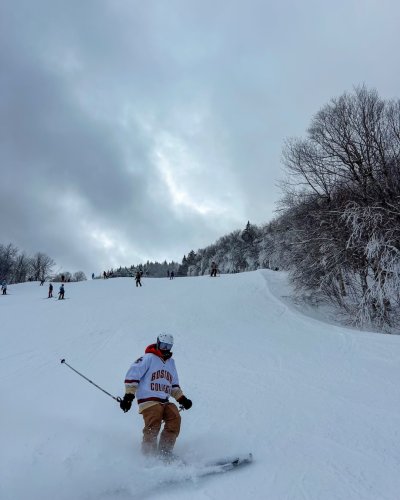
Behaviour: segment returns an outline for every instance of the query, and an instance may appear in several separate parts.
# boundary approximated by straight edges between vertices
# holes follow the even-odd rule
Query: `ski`
[[[195,463],[192,464],[182,460],[178,457],[174,457],[171,461],[162,461],[165,465],[178,468],[183,474],[180,478],[167,481],[173,483],[177,481],[193,480],[195,478],[201,478],[206,476],[215,475],[227,472],[242,466],[252,463],[253,459],[253,455],[250,453],[247,454],[224,458],[207,462],[203,464]]]
[[[215,461],[209,462],[199,471],[199,476],[203,476],[222,473],[232,470],[241,466],[250,464],[253,460],[253,456],[251,452],[247,454],[242,456],[237,456],[229,458],[221,459]]]
[[[194,465],[205,467],[221,467],[230,466],[233,468],[242,465],[251,463],[253,459],[252,453],[248,453],[243,455],[237,455],[220,459],[208,461],[202,464],[192,464],[184,460],[177,455],[171,454],[164,456],[159,457],[162,463],[168,465],[175,464],[173,465],[190,466],[196,466]]]

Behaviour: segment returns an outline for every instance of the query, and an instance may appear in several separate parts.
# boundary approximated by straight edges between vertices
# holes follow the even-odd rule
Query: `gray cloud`
[[[12,242],[27,252],[46,251],[62,269],[92,271],[145,260],[180,259],[185,252],[205,245],[248,222],[263,223],[271,218],[280,194],[276,186],[282,175],[280,160],[282,145],[285,137],[304,134],[312,115],[331,98],[362,82],[377,89],[385,97],[395,97],[399,87],[399,67],[395,64],[399,39],[397,21],[400,8],[395,1],[339,1],[331,5],[317,1],[294,2],[236,1],[227,2],[176,0],[165,2],[111,1],[4,0],[0,6],[0,196],[3,204],[0,213],[1,243]]]

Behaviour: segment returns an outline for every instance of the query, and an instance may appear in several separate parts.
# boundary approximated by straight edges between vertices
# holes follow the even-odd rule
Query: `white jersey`
[[[174,360],[171,358],[164,360],[155,354],[148,352],[132,364],[127,373],[125,380],[126,392],[130,392],[135,394],[139,405],[149,402],[167,402],[170,395],[177,399],[183,394],[179,386],[179,382]]]

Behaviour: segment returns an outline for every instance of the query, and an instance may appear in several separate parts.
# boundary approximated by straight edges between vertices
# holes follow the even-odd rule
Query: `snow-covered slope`
[[[290,308],[278,295],[287,280],[283,272],[259,271],[215,278],[144,279],[142,288],[136,288],[133,279],[98,280],[66,285],[66,300],[46,299],[48,287],[33,283],[9,286],[9,296],[0,296],[0,373],[1,401],[0,424],[0,499],[5,500],[58,500],[158,498],[163,499],[236,499],[395,500],[400,498],[400,362],[400,337],[355,331],[326,324]],[[195,467],[184,469],[147,462],[140,454],[142,419],[135,406],[125,415],[116,402],[59,363],[61,357],[114,395],[123,395],[123,378],[129,366],[161,330],[174,334],[176,341],[174,352],[183,390],[193,401],[193,409],[182,414],[182,430],[175,451],[190,463],[197,464],[209,459],[252,450],[255,462],[248,467],[219,476],[195,479]]]

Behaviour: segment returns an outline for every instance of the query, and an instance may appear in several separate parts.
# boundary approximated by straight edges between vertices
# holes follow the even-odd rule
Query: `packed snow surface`
[[[0,499],[5,500],[199,499],[346,500],[398,500],[400,496],[400,336],[355,331],[323,322],[294,308],[286,298],[290,291],[284,273],[265,270],[215,278],[143,279],[143,288],[136,288],[133,279],[124,278],[65,284],[66,300],[47,299],[47,284],[31,283],[9,286],[9,296],[0,296],[1,340],[0,363],[1,393],[0,432]],[[116,402],[60,363],[61,358],[112,394],[123,396],[125,371],[161,331],[175,336],[174,354],[183,391],[193,402],[193,408],[182,413],[182,429],[175,450],[190,466],[165,465],[143,458],[140,452],[142,420],[135,401],[131,412],[124,414]],[[200,465],[209,460],[253,452],[253,464],[218,476],[199,477]]]

